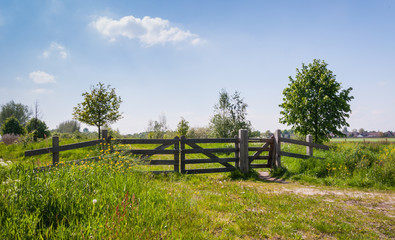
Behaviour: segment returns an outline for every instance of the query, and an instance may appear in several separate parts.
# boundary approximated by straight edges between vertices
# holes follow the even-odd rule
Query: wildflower
[[[98,201],[95,199],[92,200],[93,204],[94,204]]]

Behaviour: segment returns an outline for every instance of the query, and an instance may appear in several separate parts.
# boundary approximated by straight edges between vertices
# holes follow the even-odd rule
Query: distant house
[[[363,138],[364,136],[360,134],[356,137],[359,138]]]

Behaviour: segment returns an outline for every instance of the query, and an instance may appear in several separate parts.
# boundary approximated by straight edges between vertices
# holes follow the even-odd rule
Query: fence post
[[[309,146],[306,146],[306,155],[310,156],[311,158],[313,155],[313,147]],[[306,137],[306,142],[311,143],[313,142],[313,138],[311,134],[308,134]]]
[[[275,150],[274,159],[274,163],[276,168],[280,168],[281,166],[281,144],[280,140],[281,136],[281,130],[277,129],[274,134],[274,146]]]
[[[234,138],[235,138],[235,142],[234,146],[236,150],[235,155],[236,160],[235,163],[235,167],[238,169],[240,169],[239,152],[239,139],[237,134]]]
[[[57,136],[53,136],[52,139],[52,145],[53,157],[53,161],[52,165],[55,165],[59,163],[59,149],[58,151],[59,143],[59,137]]]
[[[181,173],[184,174],[185,174],[186,170],[185,172],[185,151],[184,153],[185,145],[185,136],[181,136],[181,142],[180,140],[181,146],[181,150],[180,148],[181,156]]]
[[[239,161],[240,171],[243,173],[248,173],[249,171],[250,166],[248,156],[248,130],[244,129],[240,129],[239,132]]]
[[[174,172],[179,172],[179,153],[180,155],[179,148],[179,138],[177,135],[174,139],[174,151],[175,149],[174,156]]]
[[[104,153],[107,149],[106,150],[106,145],[108,137],[108,130],[104,129],[103,131],[102,129],[102,139],[99,140],[103,140],[102,148],[103,152],[104,155]]]

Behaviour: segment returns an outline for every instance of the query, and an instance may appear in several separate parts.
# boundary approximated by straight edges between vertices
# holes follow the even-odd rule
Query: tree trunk
[[[98,139],[100,140],[101,139],[101,135],[100,124],[98,127]]]

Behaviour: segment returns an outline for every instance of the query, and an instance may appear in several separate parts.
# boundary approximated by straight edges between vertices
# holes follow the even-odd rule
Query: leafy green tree
[[[33,133],[34,142],[35,140],[36,142],[38,138],[45,138],[50,136],[50,132],[45,122],[40,120],[36,118],[31,118],[26,125],[26,130],[27,128],[28,133]]]
[[[182,116],[181,119],[179,123],[178,122],[177,131],[178,136],[186,136],[190,127],[189,128],[189,123],[190,122],[186,121]]]
[[[288,125],[292,125],[295,132],[304,136],[312,133],[314,142],[321,143],[329,139],[331,132],[335,135],[344,135],[338,130],[345,126],[349,126],[346,120],[351,112],[349,103],[353,98],[350,94],[352,87],[341,91],[341,84],[337,82],[335,76],[332,71],[327,69],[327,64],[326,62],[315,59],[307,66],[302,63],[302,69],[296,69],[297,73],[295,79],[289,76],[290,82],[288,87],[284,89],[283,94],[284,94],[283,103],[278,106],[282,107],[280,122]]]
[[[74,120],[70,120],[62,122],[58,125],[56,130],[61,133],[70,133],[79,132],[80,130],[80,123]]]
[[[19,124],[25,125],[26,123],[29,119],[32,113],[29,110],[28,106],[20,104],[21,103],[16,103],[13,101],[11,101],[1,106],[0,117],[0,126],[2,125],[7,118],[14,116],[21,123]]]
[[[90,92],[86,92],[82,94],[84,101],[74,108],[73,115],[74,119],[92,126],[98,126],[98,138],[101,139],[101,127],[105,125],[109,125],[113,123],[122,118],[122,114],[119,111],[120,105],[122,101],[121,98],[116,95],[114,88],[110,88],[110,85],[106,86],[102,83],[99,82],[96,87],[92,86]]]
[[[25,133],[25,130],[23,126],[22,126],[17,118],[13,116],[11,116],[4,121],[4,123],[1,127],[1,134],[3,135],[7,134],[22,135]]]
[[[236,91],[233,95],[234,96],[230,96],[223,88],[220,93],[218,105],[217,103],[214,107],[214,115],[210,121],[210,127],[212,128],[214,137],[225,138],[232,138],[238,134],[239,129],[247,129],[250,133],[251,127],[251,123],[246,118],[246,111],[248,104],[244,103],[244,99],[240,97],[240,93]]]

